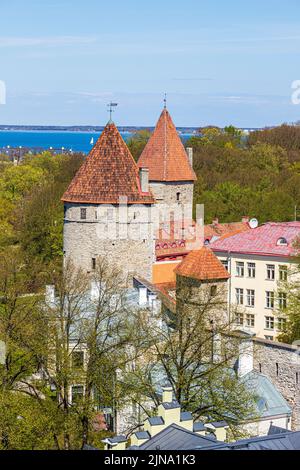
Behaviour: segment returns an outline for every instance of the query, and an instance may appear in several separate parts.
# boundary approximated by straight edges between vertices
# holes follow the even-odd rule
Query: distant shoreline
[[[31,125],[0,125],[0,131],[52,131],[59,132],[57,131],[84,132],[102,132],[106,126],[53,126]],[[153,131],[155,127],[147,126],[118,126],[119,132],[128,132],[130,133],[142,130],[148,130]],[[177,131],[184,133],[196,133],[200,127],[177,127]],[[245,128],[247,127],[239,129],[259,130],[260,128],[251,127]]]

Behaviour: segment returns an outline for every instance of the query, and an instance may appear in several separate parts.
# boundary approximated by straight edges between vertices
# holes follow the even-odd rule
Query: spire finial
[[[164,109],[168,108],[167,107],[167,95],[165,92],[164,97]]]
[[[112,114],[114,111],[114,109],[112,109],[118,105],[118,103],[111,102],[106,106],[108,107],[108,111],[110,115],[109,123],[110,122],[112,122]]]

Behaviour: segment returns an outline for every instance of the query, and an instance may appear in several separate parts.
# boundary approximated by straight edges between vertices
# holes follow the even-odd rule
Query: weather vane
[[[110,122],[112,119],[112,114],[114,111],[114,109],[112,109],[118,105],[118,103],[111,102],[106,106],[108,107],[108,111],[110,115]]]
[[[164,107],[166,110],[167,106],[167,95],[165,92],[164,97]]]

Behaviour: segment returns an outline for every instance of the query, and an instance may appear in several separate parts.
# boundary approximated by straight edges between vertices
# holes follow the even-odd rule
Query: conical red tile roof
[[[205,280],[214,280],[227,279],[231,276],[226,269],[212,251],[212,250],[204,246],[199,250],[195,250],[190,252],[179,265],[175,268],[175,273],[185,277],[188,277],[204,281]]]
[[[65,202],[84,203],[111,203],[118,204],[120,197],[125,196],[128,198],[128,203],[150,204],[155,202],[151,192],[145,193],[141,191],[139,179],[139,170],[129,150],[114,123],[109,122],[106,127],[75,176],[61,199]]]
[[[197,178],[190,164],[184,147],[179,137],[175,126],[167,109],[163,109],[154,131],[140,157],[138,163],[138,167],[145,167],[149,169],[149,181],[195,181]]]

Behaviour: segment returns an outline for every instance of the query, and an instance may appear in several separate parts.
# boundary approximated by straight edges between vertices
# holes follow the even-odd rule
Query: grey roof
[[[171,409],[180,408],[180,404],[176,401],[171,401],[173,402],[166,402],[162,403],[162,406],[166,409]]]
[[[272,435],[241,440],[233,443],[217,443],[212,446],[210,445],[204,448],[200,446],[194,450],[300,450],[300,431],[296,432],[292,432],[286,431],[286,433],[281,433],[276,435]],[[182,448],[178,448],[179,450]]]
[[[205,425],[201,422],[195,422],[193,426],[193,431],[196,432],[200,431],[204,431],[206,430]]]
[[[139,439],[149,439],[151,437],[149,433],[146,431],[137,431],[139,432],[135,432],[135,436]]]
[[[216,428],[218,428],[227,427],[228,425],[226,421],[221,421],[217,422],[214,422],[208,423],[212,425]]]
[[[182,450],[200,448],[204,446],[209,447],[210,445],[214,445],[217,441],[215,439],[208,436],[202,436],[198,435],[179,426],[175,424],[172,424],[157,434],[138,448],[141,450]]]
[[[190,412],[184,411],[186,412],[181,412],[180,415],[180,421],[188,421],[193,419],[192,414]]]
[[[118,436],[111,437],[104,439],[106,440],[113,444],[114,443],[118,444],[116,443],[126,442],[127,440],[126,436],[122,435],[118,435]]]
[[[161,425],[165,424],[164,423],[164,422],[163,418],[159,416],[157,416],[153,417],[147,418],[149,422],[152,426]]]
[[[269,379],[265,376],[255,371],[252,371],[243,377],[244,382],[247,388],[257,396],[256,404],[259,415],[264,418],[281,415],[291,415],[291,409],[288,405],[286,401],[281,394]]]
[[[83,450],[100,450],[98,449],[97,448],[87,444],[86,443],[83,447]]]
[[[284,434],[291,431],[288,430],[271,424],[269,430],[268,435],[273,435]]]

